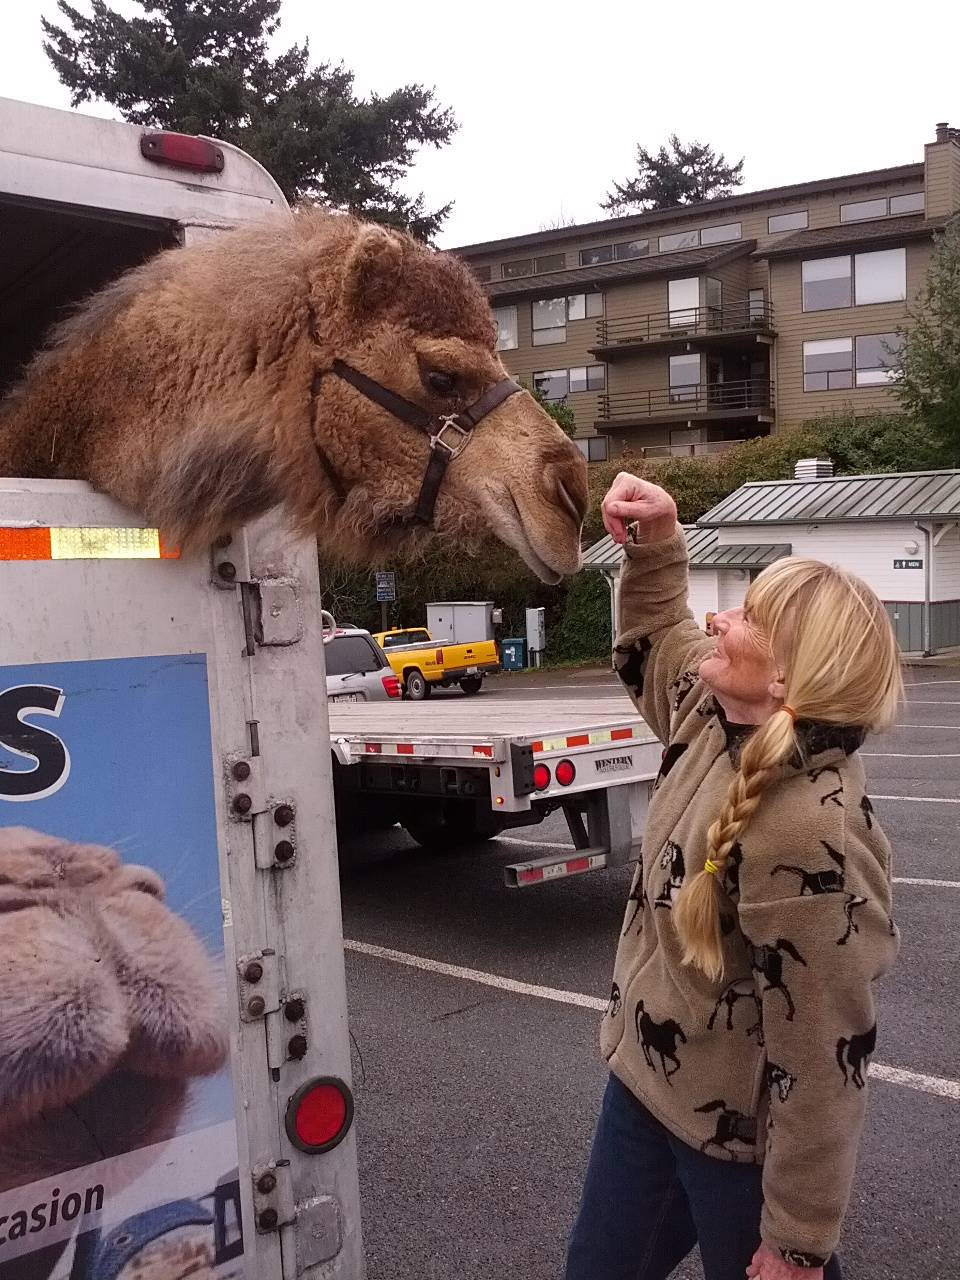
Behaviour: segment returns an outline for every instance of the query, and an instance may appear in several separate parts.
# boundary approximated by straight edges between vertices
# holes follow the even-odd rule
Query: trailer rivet
[[[257,1190],[264,1195],[272,1193],[276,1189],[277,1181],[276,1176],[270,1172],[266,1172],[260,1176],[256,1184]]]
[[[302,1059],[306,1054],[308,1045],[306,1037],[302,1035],[296,1035],[291,1038],[288,1043],[287,1048],[288,1055],[291,1059],[298,1060]]]
[[[255,961],[248,964],[245,969],[243,975],[245,980],[249,983],[254,984],[260,982],[263,976],[263,968],[261,964]]]
[[[295,814],[292,806],[287,804],[280,804],[274,811],[274,820],[276,825],[283,827],[290,825],[293,822]]]
[[[232,768],[232,775],[235,780],[240,781],[246,781],[251,775],[251,766],[245,761],[237,761]]]
[[[287,1020],[291,1022],[298,1022],[304,1017],[305,1011],[305,1002],[300,998],[292,998],[286,1002],[284,1009],[284,1015]]]
[[[240,793],[234,798],[232,807],[235,812],[242,815],[248,814],[252,808],[252,799],[247,793]]]
[[[265,1000],[259,996],[255,996],[248,1001],[247,1008],[248,1014],[253,1017],[260,1017],[265,1013],[266,1005]]]
[[[230,582],[235,581],[237,574],[236,566],[231,562],[225,561],[220,563],[217,570],[220,577],[224,580]]]
[[[277,1210],[270,1208],[264,1210],[259,1214],[258,1221],[258,1225],[262,1231],[271,1231],[277,1228],[279,1219]]]
[[[275,847],[274,852],[275,859],[278,863],[285,864],[293,859],[295,852],[293,844],[288,841],[279,841]]]

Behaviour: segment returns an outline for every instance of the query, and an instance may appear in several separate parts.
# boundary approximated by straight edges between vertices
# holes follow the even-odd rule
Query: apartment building
[[[579,446],[591,462],[632,454],[710,453],[827,412],[864,412],[893,407],[890,364],[911,304],[925,279],[935,235],[960,208],[960,130],[939,123],[921,163],[815,181],[456,248],[486,286],[497,319],[500,351],[509,371],[574,409]]]

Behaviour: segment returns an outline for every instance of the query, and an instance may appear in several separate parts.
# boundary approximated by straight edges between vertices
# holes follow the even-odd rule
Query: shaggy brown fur
[[[364,561],[392,548],[397,518],[414,507],[428,456],[428,440],[328,372],[338,357],[431,411],[449,413],[472,402],[503,374],[488,302],[467,266],[400,235],[344,217],[311,210],[184,249],[169,250],[105,288],[59,329],[0,408],[0,474],[87,479],[157,524],[168,539],[204,542],[281,502],[298,528],[319,535],[329,551]],[[436,530],[466,538],[490,527],[548,581],[578,567],[580,525],[587,503],[586,468],[580,453],[527,393],[512,396],[479,425],[465,453],[452,463],[439,497]],[[341,505],[319,460],[316,445],[328,455],[347,495]],[[455,393],[438,397],[426,379],[435,371],[456,375]]]
[[[21,828],[0,829],[0,899],[5,955],[17,959],[0,986],[0,1189],[168,1137],[175,1131],[190,1078],[215,1072],[226,1062],[227,1048],[222,982],[212,961],[187,924],[165,906],[163,881],[149,868],[122,865],[115,852],[96,846],[78,845]]]

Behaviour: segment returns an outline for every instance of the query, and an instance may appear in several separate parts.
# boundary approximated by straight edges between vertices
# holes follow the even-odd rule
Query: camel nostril
[[[582,523],[585,516],[585,510],[582,510],[573,496],[562,481],[557,482],[557,493],[560,505],[570,516],[574,523],[579,527]]]

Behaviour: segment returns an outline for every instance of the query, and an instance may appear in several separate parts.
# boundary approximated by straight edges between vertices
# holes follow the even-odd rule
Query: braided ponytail
[[[730,854],[744,828],[756,812],[763,794],[779,777],[781,767],[795,750],[794,719],[791,710],[781,709],[755,730],[742,749],[740,766],[729,787],[718,816],[708,830],[708,865],[684,883],[674,905],[673,920],[684,948],[683,961],[698,968],[711,980],[718,980],[724,972],[720,912],[723,891],[721,880]]]

